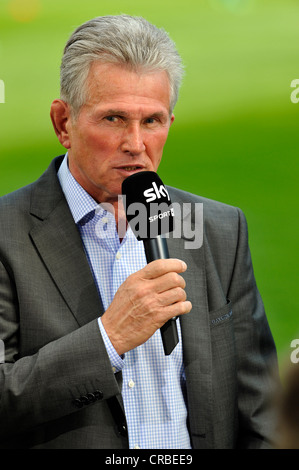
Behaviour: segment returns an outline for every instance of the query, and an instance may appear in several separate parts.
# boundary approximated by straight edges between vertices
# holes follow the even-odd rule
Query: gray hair
[[[145,72],[166,71],[169,78],[170,90],[170,113],[176,104],[183,73],[183,65],[174,43],[165,31],[156,27],[143,18],[126,15],[98,17],[84,23],[74,31],[65,46],[61,66],[61,99],[67,102],[71,107],[75,116],[88,98],[86,83],[91,64],[96,61],[122,64],[135,70],[140,70]]]

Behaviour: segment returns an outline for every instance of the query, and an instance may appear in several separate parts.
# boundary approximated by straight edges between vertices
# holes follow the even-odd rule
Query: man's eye
[[[146,118],[146,123],[149,124],[153,124],[157,122],[157,119],[155,118],[148,118],[147,120]]]
[[[118,117],[116,116],[107,116],[104,118],[110,122],[116,122],[118,121]]]

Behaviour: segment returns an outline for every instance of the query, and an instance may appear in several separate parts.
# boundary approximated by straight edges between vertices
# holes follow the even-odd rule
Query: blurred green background
[[[299,77],[299,2],[288,0],[154,0],[150,2],[93,0],[0,0],[0,78],[5,83],[5,103],[0,103],[0,195],[10,192],[36,179],[46,168],[53,157],[64,152],[52,129],[49,114],[50,104],[59,94],[59,65],[64,44],[76,26],[95,16],[124,13],[142,16],[169,32],[184,60],[186,73],[179,100],[175,110],[176,120],[171,129],[160,170],[160,175],[165,183],[214,199],[241,207],[248,219],[250,243],[257,282],[264,301],[269,321],[277,347],[280,361],[290,360],[290,340],[299,337],[297,289],[298,285],[298,204],[299,103],[291,102],[291,81]]]

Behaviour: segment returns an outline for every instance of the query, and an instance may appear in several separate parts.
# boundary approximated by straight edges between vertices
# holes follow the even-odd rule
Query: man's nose
[[[142,129],[139,123],[135,123],[128,126],[124,132],[123,136],[123,140],[121,146],[121,150],[132,155],[137,155],[143,152],[146,147],[144,141],[144,134]]]

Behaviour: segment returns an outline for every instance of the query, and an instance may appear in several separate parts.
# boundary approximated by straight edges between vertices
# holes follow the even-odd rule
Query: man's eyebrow
[[[154,112],[148,115],[147,117],[149,118],[153,117],[151,118],[163,118],[168,117],[168,114],[162,111]]]
[[[101,114],[108,115],[120,116],[125,117],[130,117],[130,113],[127,112],[123,110],[114,108],[110,108],[102,112],[101,113]],[[158,112],[154,112],[147,114],[146,113],[145,119],[150,118],[162,118],[169,117],[167,116],[169,115],[162,111],[156,111]]]
[[[119,116],[128,117],[129,115],[126,111],[118,109],[108,109],[103,112],[103,114],[110,115],[114,115]]]

